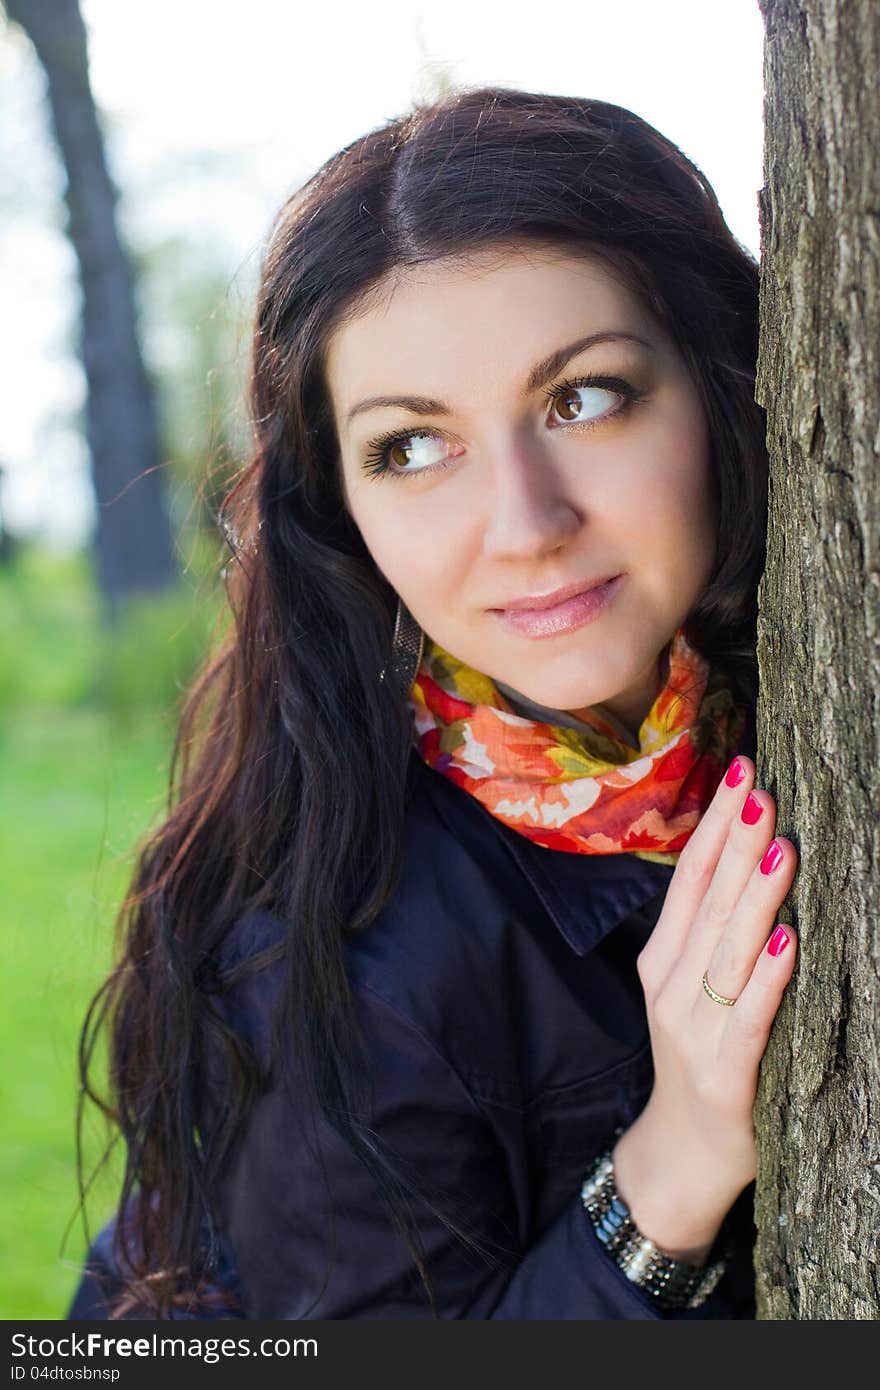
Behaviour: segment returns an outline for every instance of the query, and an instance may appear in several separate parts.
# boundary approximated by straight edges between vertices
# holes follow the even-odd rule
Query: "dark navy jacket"
[[[418,763],[407,823],[401,881],[373,924],[346,946],[357,1011],[369,1049],[373,1103],[368,1122],[385,1149],[426,1190],[427,1202],[413,1209],[442,1319],[647,1319],[663,1317],[650,1297],[632,1286],[598,1242],[579,1196],[586,1167],[639,1114],[651,1090],[652,1062],[643,995],[634,963],[659,914],[673,868],[623,854],[584,855],[542,847],[497,820],[477,800],[412,754]],[[322,1163],[303,1140],[309,1111],[275,1085],[255,1105],[224,1174],[217,1210],[226,1245],[218,1283],[238,1290],[247,1319],[418,1318],[433,1316],[407,1247],[394,1230],[367,1168],[321,1118],[314,1123]],[[667,1316],[753,1318],[751,1188],[736,1203],[737,1253],[715,1293],[698,1310]],[[282,973],[279,964],[244,977],[223,999],[226,1016],[267,1060],[269,1015]],[[108,1224],[95,1244],[68,1318],[106,1317],[99,1290],[102,1276],[112,1288]],[[283,927],[268,913],[254,913],[238,921],[225,946],[224,968],[280,939]],[[463,1218],[484,1251],[469,1250],[435,1217],[432,1202]],[[335,1265],[332,1256],[329,1184],[336,1213]]]

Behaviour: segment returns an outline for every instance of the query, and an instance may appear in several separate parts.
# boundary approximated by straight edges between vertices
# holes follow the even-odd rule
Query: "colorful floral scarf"
[[[747,727],[748,709],[735,702],[724,673],[714,668],[688,642],[681,627],[670,642],[668,677],[638,731],[638,750],[620,738],[614,727],[593,709],[579,715],[590,728],[584,731],[519,715],[491,678],[458,660],[425,635],[422,660],[410,691],[417,750],[426,763],[472,794],[497,818],[544,847],[586,854],[632,853],[642,859],[673,864],[708,806]]]

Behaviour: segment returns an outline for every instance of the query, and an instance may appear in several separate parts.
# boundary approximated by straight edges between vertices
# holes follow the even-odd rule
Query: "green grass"
[[[128,884],[136,841],[163,813],[177,701],[206,640],[217,606],[187,582],[172,594],[132,603],[118,634],[109,642],[100,629],[98,604],[86,556],[64,558],[27,548],[0,576],[0,935],[5,971],[0,1037],[4,1062],[0,1091],[4,1239],[0,1243],[0,1317],[61,1319],[73,1294],[86,1246],[79,1217],[62,1240],[78,1204],[75,1164],[76,1049],[85,1009],[110,964],[113,920]],[[119,1171],[118,1153],[87,1204],[92,1235],[111,1209]],[[90,1106],[87,1173],[100,1151],[104,1126]]]

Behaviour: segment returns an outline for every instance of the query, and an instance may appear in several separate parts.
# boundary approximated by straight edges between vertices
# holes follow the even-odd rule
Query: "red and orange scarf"
[[[545,847],[586,854],[631,853],[642,859],[673,864],[708,806],[746,729],[747,707],[735,703],[724,673],[714,668],[688,643],[680,627],[670,643],[668,677],[638,731],[639,749],[629,746],[596,710],[579,715],[590,727],[587,731],[520,716],[490,677],[463,663],[425,636],[422,660],[410,692],[417,749],[424,761],[472,794],[501,821]]]

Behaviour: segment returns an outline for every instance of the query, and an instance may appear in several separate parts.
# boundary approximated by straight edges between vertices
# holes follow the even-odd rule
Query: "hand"
[[[618,1188],[641,1232],[671,1256],[701,1263],[728,1209],[756,1174],[756,1155],[752,1114],[760,1063],[782,995],[794,969],[797,945],[792,926],[774,930],[776,913],[789,892],[797,867],[797,852],[790,839],[775,837],[782,856],[771,874],[759,867],[774,836],[777,809],[769,792],[753,789],[755,765],[747,756],[736,755],[745,775],[736,788],[724,780],[680,855],[656,925],[637,962],[645,995],[655,1070],[655,1085],[645,1110],[618,1142],[613,1154]],[[714,992],[737,1001],[730,1007],[711,1000],[701,984],[704,971]],[[749,825],[740,816],[746,801],[761,816]]]

